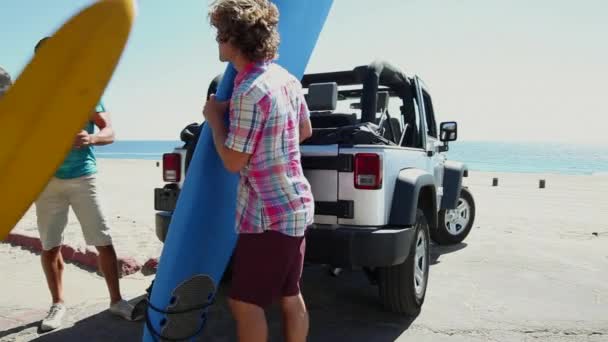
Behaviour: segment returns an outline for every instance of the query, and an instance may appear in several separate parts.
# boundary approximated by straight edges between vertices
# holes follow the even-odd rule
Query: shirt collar
[[[243,81],[245,79],[252,73],[258,70],[262,69],[266,69],[270,63],[271,62],[264,61],[262,62],[251,62],[245,66],[245,68],[239,72],[238,73],[235,79],[235,86],[236,86],[240,85]]]

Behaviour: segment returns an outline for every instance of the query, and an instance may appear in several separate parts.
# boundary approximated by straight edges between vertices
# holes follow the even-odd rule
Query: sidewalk
[[[50,303],[50,297],[43,272],[38,257],[27,251],[0,242],[0,274],[10,275],[10,279],[1,283],[4,295],[0,297],[0,341],[112,341],[135,341],[141,333],[143,322],[128,322],[112,315],[108,311],[109,301],[108,292],[103,278],[94,273],[84,271],[73,265],[67,264],[64,273],[64,290],[67,309],[64,326],[60,330],[44,334],[39,329],[40,321],[47,313]],[[123,297],[129,300],[137,299],[144,293],[151,280],[150,277],[145,277],[140,273],[123,278],[120,283]]]

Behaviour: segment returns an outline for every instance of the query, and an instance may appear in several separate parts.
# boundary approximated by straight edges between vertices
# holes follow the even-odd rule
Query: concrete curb
[[[87,248],[85,250],[68,245],[63,245],[61,250],[64,260],[73,263],[95,270],[97,270],[97,261],[98,253],[96,250]],[[13,245],[22,247],[35,252],[42,252],[42,246],[39,238],[17,233],[12,233],[3,241]],[[128,257],[118,257],[118,264],[121,277],[136,273],[142,269],[142,265],[137,262],[134,258]]]

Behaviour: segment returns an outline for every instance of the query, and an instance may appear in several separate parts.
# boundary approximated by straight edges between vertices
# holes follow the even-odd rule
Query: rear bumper
[[[314,225],[307,230],[306,237],[306,261],[315,264],[327,264],[337,267],[385,267],[400,264],[406,259],[410,252],[415,231],[414,227],[401,228],[388,227],[376,228],[378,227],[341,226],[337,227],[321,225]],[[164,243],[169,227],[172,212],[161,211],[156,213],[155,218],[157,238]]]
[[[156,213],[155,218],[155,225],[156,235],[158,239],[162,242],[164,242],[168,231],[172,215],[172,212],[162,211]]]
[[[385,227],[335,226],[313,225],[307,232],[306,260],[311,263],[328,264],[337,267],[384,267],[403,263],[409,254],[415,231],[415,227]]]
[[[154,207],[156,211],[155,219],[156,235],[161,242],[164,242],[169,228],[169,225],[173,211],[175,208],[180,192],[179,188],[177,184],[172,183],[166,185],[162,188],[154,188]]]

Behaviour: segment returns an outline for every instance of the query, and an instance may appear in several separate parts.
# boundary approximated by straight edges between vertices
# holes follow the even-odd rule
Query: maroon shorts
[[[231,287],[229,297],[236,300],[256,305],[263,308],[272,304],[276,299],[298,295],[300,291],[300,281],[302,273],[305,251],[305,237],[293,237],[274,231],[268,231],[260,234],[240,234],[238,239],[233,258]]]

